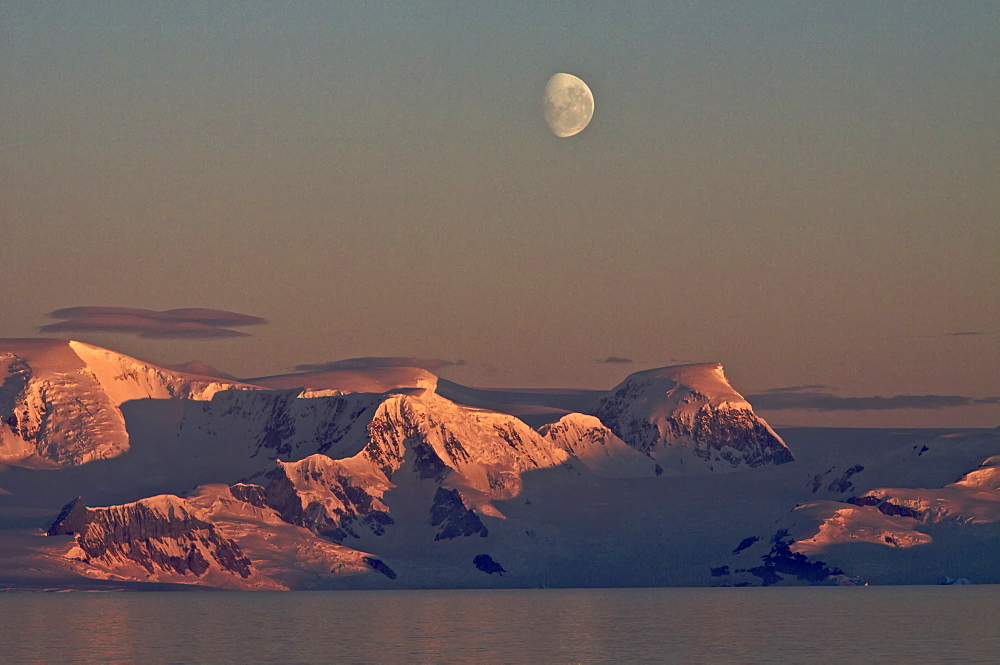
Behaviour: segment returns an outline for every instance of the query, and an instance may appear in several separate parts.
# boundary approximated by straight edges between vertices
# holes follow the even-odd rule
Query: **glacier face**
[[[902,568],[891,575],[857,554],[851,543],[868,543],[950,561],[926,543],[979,541],[998,535],[1000,489],[996,477],[1000,432],[927,440],[901,451],[897,439],[796,447],[796,455],[727,381],[720,364],[689,365],[637,372],[606,394],[484,391],[446,383],[450,399],[438,393],[436,379],[422,370],[378,375],[285,375],[272,386],[188,375],[75,341],[7,340],[0,347],[6,373],[0,390],[3,436],[0,453],[11,468],[0,471],[0,509],[52,511],[37,531],[0,530],[29,544],[21,559],[70,587],[84,580],[179,583],[242,589],[821,583],[918,579]],[[997,566],[982,562],[968,571],[950,570],[946,574],[981,581],[1000,577]],[[536,429],[514,414],[524,407],[547,418]],[[91,508],[91,497],[117,497],[109,506]],[[57,507],[76,494],[81,496],[55,517]]]
[[[21,463],[27,466],[46,467],[70,466],[119,455],[128,450],[129,443],[123,416],[103,389],[94,373],[66,346],[27,343],[14,346],[13,350],[0,352],[0,371],[6,375],[0,388],[0,462]]]
[[[163,369],[114,352],[78,342],[53,340],[3,340],[0,350],[0,373],[6,374],[0,388],[0,418],[6,427],[0,428],[0,462],[41,467],[66,467],[119,456],[129,450],[130,442],[121,405],[129,401],[147,399],[178,399],[205,400],[222,390],[252,390],[256,387],[235,383],[225,383]]]

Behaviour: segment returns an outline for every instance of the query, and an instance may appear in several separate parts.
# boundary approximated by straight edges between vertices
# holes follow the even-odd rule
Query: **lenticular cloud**
[[[113,332],[132,334],[146,338],[173,339],[202,339],[249,336],[247,333],[230,328],[267,323],[266,319],[228,311],[200,308],[186,308],[161,311],[133,308],[93,306],[61,308],[48,314],[50,317],[65,320],[39,327],[39,332],[54,333],[90,331]]]

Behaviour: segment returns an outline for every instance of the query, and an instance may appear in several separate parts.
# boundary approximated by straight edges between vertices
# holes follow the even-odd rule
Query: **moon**
[[[550,78],[546,84],[543,99],[544,118],[549,128],[556,137],[573,137],[586,128],[593,115],[594,109],[594,97],[586,83],[577,77],[566,73],[557,73]]]

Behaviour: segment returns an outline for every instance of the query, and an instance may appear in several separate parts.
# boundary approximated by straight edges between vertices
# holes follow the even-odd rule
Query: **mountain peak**
[[[661,399],[664,394],[674,394],[679,389],[683,392],[693,392],[703,396],[715,407],[726,403],[737,406],[749,405],[747,401],[733,388],[726,377],[722,363],[711,362],[662,367],[636,372],[628,376],[613,392],[628,384],[643,386],[648,399]]]
[[[632,447],[651,456],[668,469],[678,470],[701,466],[710,471],[791,461],[792,455],[781,439],[764,420],[754,414],[751,405],[728,383],[721,363],[700,363],[659,368],[633,373],[597,403],[592,412],[617,436]]]

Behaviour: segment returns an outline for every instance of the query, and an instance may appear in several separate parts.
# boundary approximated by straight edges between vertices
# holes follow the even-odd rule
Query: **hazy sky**
[[[54,309],[83,306],[222,309],[269,319],[243,337],[174,340],[82,331],[68,336],[166,364],[198,359],[244,377],[359,356],[409,356],[466,362],[437,370],[444,376],[470,385],[611,387],[632,370],[691,361],[720,361],[738,390],[749,395],[792,386],[793,403],[772,399],[772,407],[814,405],[822,410],[762,410],[773,423],[994,426],[999,423],[1000,329],[1000,2],[547,2],[543,3],[391,2],[0,2],[0,336],[34,336]],[[554,138],[542,119],[541,94],[548,77],[562,70],[586,80],[597,99],[593,122],[575,138]],[[905,397],[929,395],[986,402],[962,406]],[[896,403],[836,401],[845,397],[899,396]]]

